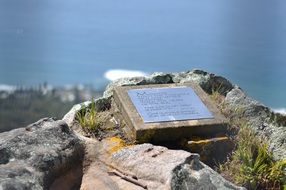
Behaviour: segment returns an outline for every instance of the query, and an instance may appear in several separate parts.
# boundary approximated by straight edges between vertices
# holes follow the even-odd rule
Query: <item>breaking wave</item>
[[[280,113],[284,115],[286,115],[286,108],[277,108],[272,110],[275,112]]]
[[[148,74],[146,73],[141,71],[131,70],[113,69],[115,70],[107,70],[109,71],[105,72],[104,77],[107,79],[112,81],[122,78],[132,77],[145,76]]]
[[[16,87],[11,85],[1,84],[0,85],[0,91],[12,92],[15,91]]]

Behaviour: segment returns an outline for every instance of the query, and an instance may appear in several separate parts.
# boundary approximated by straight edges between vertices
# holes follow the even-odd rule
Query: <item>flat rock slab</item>
[[[148,85],[114,87],[114,100],[126,121],[129,128],[131,129],[133,138],[139,142],[148,142],[171,141],[185,138],[189,139],[195,136],[212,136],[216,134],[225,132],[226,128],[226,120],[220,113],[216,106],[212,102],[208,96],[199,86],[192,83],[187,83],[181,84],[176,83],[172,84]]]
[[[69,171],[74,166],[81,166],[84,152],[84,147],[82,141],[70,129],[65,122],[58,120],[56,121],[50,118],[45,118],[25,128],[21,128],[2,133],[0,133],[0,190],[17,189],[17,190],[32,189],[47,189],[51,186],[55,179]],[[75,180],[69,182],[70,187],[77,185]]]
[[[191,190],[204,189],[215,190],[219,189],[232,190],[241,190],[245,188],[238,187],[229,182],[209,167],[199,161],[199,155],[180,150],[173,150],[160,146],[155,146],[151,144],[145,144],[122,147],[120,141],[116,141],[113,139],[106,139],[97,143],[96,143],[90,147],[89,155],[86,155],[87,158],[95,158],[85,170],[82,181],[81,190],[90,190],[97,189],[120,190],[142,190],[146,189],[151,190]],[[114,171],[119,175],[110,175],[110,171]],[[93,150],[95,154],[90,154]]]

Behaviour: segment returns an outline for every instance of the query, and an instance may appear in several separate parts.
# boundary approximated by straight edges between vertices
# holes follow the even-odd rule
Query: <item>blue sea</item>
[[[224,76],[240,86],[252,97],[273,108],[286,108],[286,0],[280,0],[169,0],[80,0],[0,0],[0,84],[17,85],[34,85],[45,82],[58,86],[70,84],[90,84],[97,88],[103,88],[107,83],[106,73],[118,69],[149,74],[156,71],[167,72],[176,72],[198,68]]]

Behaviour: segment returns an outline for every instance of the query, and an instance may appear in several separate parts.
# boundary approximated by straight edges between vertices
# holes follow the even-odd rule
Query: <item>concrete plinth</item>
[[[224,133],[226,130],[226,119],[220,113],[220,112],[210,99],[206,93],[198,86],[194,84],[190,83],[186,83],[182,84],[175,83],[173,84],[151,85],[130,86],[116,87],[114,91],[114,100],[121,112],[129,128],[131,129],[133,138],[139,142],[152,142],[169,141],[173,141],[178,140],[184,138],[189,139],[194,136],[206,137],[214,135],[220,133]],[[134,89],[150,89],[173,88],[179,88],[192,88],[195,93],[207,108],[213,117],[211,118],[189,119],[178,121],[150,122],[144,122],[143,118],[137,110],[129,95],[128,96],[128,91]]]

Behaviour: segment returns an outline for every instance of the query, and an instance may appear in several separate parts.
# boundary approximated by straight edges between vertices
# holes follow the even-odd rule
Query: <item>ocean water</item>
[[[152,0],[120,0],[50,0],[46,1],[32,0],[0,0],[0,84],[17,85],[33,85],[45,82],[55,85],[78,84],[91,84],[98,88],[102,88],[108,82],[108,78],[115,78],[113,70],[119,69],[135,71],[140,74],[158,71],[167,72],[175,72],[198,68],[224,76],[240,86],[251,96],[270,107],[281,109],[286,107],[286,0],[199,0],[182,0],[178,1]]]

